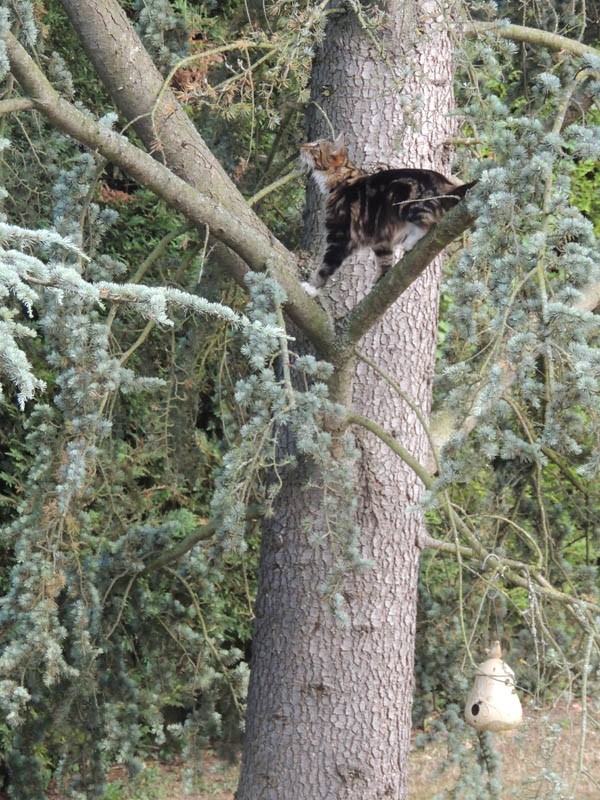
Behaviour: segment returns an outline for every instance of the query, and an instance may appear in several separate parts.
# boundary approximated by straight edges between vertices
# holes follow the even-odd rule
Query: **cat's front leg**
[[[375,254],[378,272],[376,281],[380,280],[394,264],[394,257],[393,250],[387,245],[374,247],[374,254]]]
[[[302,285],[305,290],[310,296],[315,297],[326,283],[329,278],[337,271],[343,262],[351,253],[353,249],[350,242],[344,241],[330,241],[328,243],[322,265],[311,278],[310,282],[303,282]]]

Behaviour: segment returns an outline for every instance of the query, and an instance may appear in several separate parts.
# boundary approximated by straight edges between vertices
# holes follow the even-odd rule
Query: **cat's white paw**
[[[404,239],[401,243],[405,254],[406,253],[413,249],[417,242],[425,236],[428,231],[428,228],[420,226],[414,223],[405,223],[405,235]]]
[[[316,297],[319,293],[319,289],[314,286],[308,282],[302,282],[301,285],[302,287],[310,297]]]

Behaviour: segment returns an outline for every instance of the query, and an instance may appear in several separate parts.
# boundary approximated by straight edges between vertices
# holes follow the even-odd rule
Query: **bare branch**
[[[35,104],[32,99],[24,97],[16,97],[0,101],[0,115],[17,112],[24,110],[29,110],[34,108]]]
[[[387,432],[379,425],[373,421],[355,412],[349,412],[345,419],[346,423],[350,425],[359,425],[374,434],[383,442],[410,467],[422,482],[426,488],[432,488],[434,480],[423,465],[392,435]]]
[[[501,22],[496,23],[474,22],[464,28],[464,33],[473,35],[482,34],[492,34],[499,37],[528,44],[542,46],[555,51],[563,51],[576,56],[592,55],[596,57],[600,56],[600,50],[573,39],[546,31],[540,29]]]

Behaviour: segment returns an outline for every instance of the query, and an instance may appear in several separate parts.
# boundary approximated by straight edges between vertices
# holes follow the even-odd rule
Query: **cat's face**
[[[320,172],[328,172],[333,171],[346,163],[347,158],[343,135],[341,135],[333,142],[326,140],[319,140],[302,145],[300,150],[301,158],[312,170]]]
[[[345,178],[350,169],[355,169],[348,158],[344,142],[343,133],[335,141],[319,140],[302,145],[300,150],[301,158],[309,167],[317,184],[322,192],[326,194],[328,190]]]

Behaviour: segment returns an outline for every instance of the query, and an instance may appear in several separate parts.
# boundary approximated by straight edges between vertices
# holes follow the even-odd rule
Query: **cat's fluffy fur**
[[[326,198],[326,248],[323,262],[309,283],[301,284],[313,297],[349,255],[359,249],[370,248],[375,254],[379,271],[378,280],[394,263],[393,247],[400,244],[405,252],[409,251],[445,213],[462,198],[473,183],[457,185],[437,171],[422,169],[395,169],[366,174],[348,158],[342,134],[334,141],[320,140],[302,145],[301,158],[308,165],[317,184]]]

